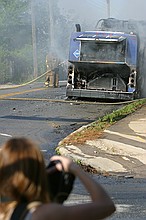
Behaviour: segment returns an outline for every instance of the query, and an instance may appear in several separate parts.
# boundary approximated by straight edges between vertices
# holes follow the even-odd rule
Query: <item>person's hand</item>
[[[72,159],[67,157],[55,155],[51,157],[50,160],[50,161],[54,161],[57,160],[61,161],[61,163],[57,163],[56,166],[56,168],[60,171],[62,171],[63,168],[65,172],[72,172],[72,170],[73,170],[75,166],[77,166],[72,160]]]

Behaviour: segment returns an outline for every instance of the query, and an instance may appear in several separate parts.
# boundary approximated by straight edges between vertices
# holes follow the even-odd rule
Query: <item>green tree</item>
[[[30,63],[32,66],[32,62],[30,62],[31,59],[32,61],[32,55],[30,56],[31,34],[30,16],[28,12],[28,0],[15,0],[11,1],[7,0],[0,0],[0,55],[0,82],[3,83],[10,81],[19,81],[21,78],[22,73],[27,75],[25,70],[23,71],[18,71],[22,68],[20,68],[22,62],[23,62],[23,66],[30,66],[31,69]],[[21,59],[24,57],[28,57],[28,54],[30,58],[29,62],[29,64],[27,60]]]
[[[75,29],[74,15],[70,13],[66,15],[61,14],[58,5],[58,0],[11,0],[0,0],[0,66],[0,83],[15,82],[23,82],[29,79],[33,78],[33,55],[32,40],[31,1],[34,1],[35,5],[35,10],[36,43],[38,63],[38,70],[39,74],[40,74],[46,71],[46,54],[55,52],[55,55],[58,59],[61,62],[68,59],[69,41],[70,36],[71,32]]]

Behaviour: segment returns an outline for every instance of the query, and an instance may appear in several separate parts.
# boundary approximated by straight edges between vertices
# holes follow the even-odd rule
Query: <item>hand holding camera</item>
[[[72,167],[75,166],[71,159],[65,157],[59,156],[53,156],[52,158],[51,156],[50,162],[47,167],[48,185],[49,192],[51,199],[51,201],[55,202],[60,203],[62,204],[68,197],[71,192],[72,191],[75,178],[74,174],[71,173]]]

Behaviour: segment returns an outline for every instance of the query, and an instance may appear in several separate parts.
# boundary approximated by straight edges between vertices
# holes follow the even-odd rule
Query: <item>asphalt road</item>
[[[39,84],[34,84],[14,89],[0,90],[0,145],[4,143],[8,138],[16,136],[23,136],[31,138],[38,142],[43,153],[46,163],[47,163],[51,155],[55,153],[55,148],[60,140],[67,136],[69,134],[83,125],[88,124],[108,113],[121,107],[123,105],[104,103],[88,103],[72,101],[69,102],[65,101],[65,87],[44,89],[43,84]],[[146,218],[146,179],[129,179],[113,177],[103,177],[94,175],[94,178],[104,186],[113,198],[117,207],[117,212],[111,219],[137,219],[141,220]],[[81,186],[77,179],[75,186],[68,203],[77,203],[81,201],[88,201],[88,196],[86,191]]]
[[[115,177],[106,177],[98,176],[94,175],[95,180],[101,183],[103,186],[108,192],[114,201],[116,206],[116,213],[108,219],[115,220],[119,219],[124,220],[145,220],[146,218],[146,179],[131,179],[133,178],[126,179],[122,177],[119,178]],[[77,181],[76,187],[72,193],[70,199],[66,202],[71,204],[81,202],[87,202],[89,201],[89,197],[87,196],[87,192],[82,188],[80,186],[79,182]]]
[[[121,105],[112,105],[104,103],[99,104],[94,102],[93,103],[70,101],[69,102],[65,101],[65,87],[55,88],[49,88],[47,89],[43,87],[43,84],[35,84],[26,86],[14,89],[0,90],[0,132],[0,144],[6,141],[9,137],[14,136],[24,136],[29,137],[38,142],[41,148],[44,153],[46,159],[54,153],[55,148],[60,140],[83,125],[88,124],[107,113],[111,112],[121,107]]]

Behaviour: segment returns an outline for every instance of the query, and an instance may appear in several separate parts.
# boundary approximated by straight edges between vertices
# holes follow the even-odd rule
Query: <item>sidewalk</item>
[[[103,132],[102,138],[96,139],[93,141],[88,141],[83,145],[73,146],[75,145],[62,146],[63,140],[58,144],[60,154],[70,156],[74,159],[82,162],[82,164],[89,165],[94,168],[98,171],[107,175],[120,175],[129,177],[133,177],[146,178],[146,103],[142,108],[138,110],[134,113],[119,121]]]

